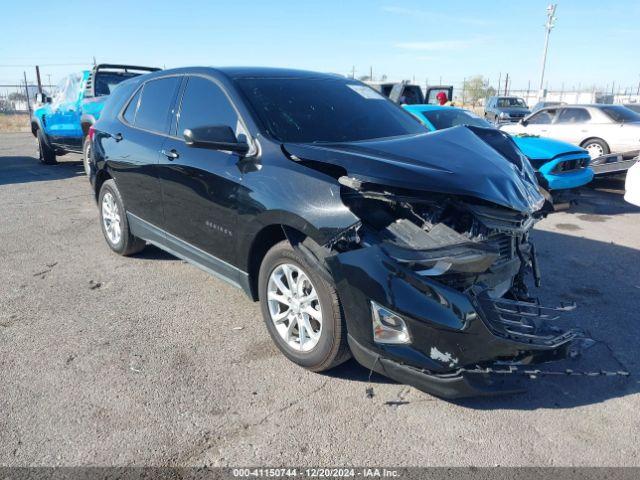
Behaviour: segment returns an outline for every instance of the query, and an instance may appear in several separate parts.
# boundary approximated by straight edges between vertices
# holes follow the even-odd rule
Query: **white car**
[[[578,145],[586,149],[593,160],[611,154],[619,154],[623,157],[619,160],[630,159],[637,156],[640,149],[640,114],[633,111],[621,105],[595,105],[567,105],[547,107],[537,111],[526,117],[520,123],[503,125],[501,129],[512,134],[520,134],[547,137]],[[615,171],[627,170],[634,162],[630,160],[618,164]],[[592,166],[597,174],[597,164],[602,162],[594,162]],[[610,168],[601,173],[613,173]]]
[[[625,184],[625,194],[624,199],[628,202],[636,206],[640,206],[640,160],[634,164],[627,172]]]

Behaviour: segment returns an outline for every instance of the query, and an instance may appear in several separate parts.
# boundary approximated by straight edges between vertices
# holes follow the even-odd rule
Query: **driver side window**
[[[210,126],[228,126],[233,129],[238,140],[247,135],[242,128],[237,114],[225,93],[213,82],[202,77],[192,76],[188,80],[181,103],[181,107],[178,119],[178,127],[177,134],[181,137],[184,129]]]
[[[529,118],[527,122],[529,124],[535,125],[542,124],[551,124],[555,116],[556,112],[555,110],[542,110]]]

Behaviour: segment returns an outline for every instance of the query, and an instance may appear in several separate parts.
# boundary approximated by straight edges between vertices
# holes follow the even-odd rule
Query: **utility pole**
[[[352,73],[352,79],[355,79],[355,66],[356,65],[352,66],[352,70],[351,75]]]
[[[504,95],[507,96],[508,94],[508,90],[509,74],[507,73],[505,78]]]
[[[545,28],[545,41],[542,60],[541,72],[539,88],[539,100],[543,100],[545,96],[543,91],[544,79],[547,55],[550,34],[552,29],[554,28],[556,19],[555,15],[557,4],[550,4],[547,8],[547,20],[544,26]]]
[[[38,92],[38,93],[42,94],[43,92],[40,74],[39,67],[37,64],[35,67],[37,80]]]
[[[369,80],[372,81],[373,81],[373,68],[374,67],[370,66],[370,71]]]
[[[29,96],[29,91],[27,82],[26,71],[23,71],[24,77],[25,86],[26,98],[28,109],[29,115],[31,115],[32,111]]]

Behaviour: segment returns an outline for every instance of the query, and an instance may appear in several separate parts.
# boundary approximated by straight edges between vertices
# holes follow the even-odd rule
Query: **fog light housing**
[[[404,320],[398,315],[372,301],[371,302],[372,316],[373,338],[376,343],[389,344],[410,344],[411,340],[408,328]]]

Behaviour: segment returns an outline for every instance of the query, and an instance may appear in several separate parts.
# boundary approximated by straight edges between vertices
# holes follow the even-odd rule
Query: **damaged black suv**
[[[92,134],[91,178],[96,194],[104,236],[111,249],[124,256],[138,252],[149,242],[243,289],[252,299],[260,301],[267,329],[280,350],[295,363],[314,371],[328,370],[352,356],[368,368],[438,396],[450,398],[499,392],[503,388],[489,375],[476,374],[480,368],[538,363],[575,354],[584,338],[580,330],[561,330],[547,322],[559,310],[541,307],[528,296],[525,278],[529,273],[538,282],[535,249],[528,237],[543,204],[531,165],[508,136],[496,130],[461,126],[429,134],[411,115],[363,83],[334,75],[279,69],[193,67],[158,72],[124,82],[110,98]]]

